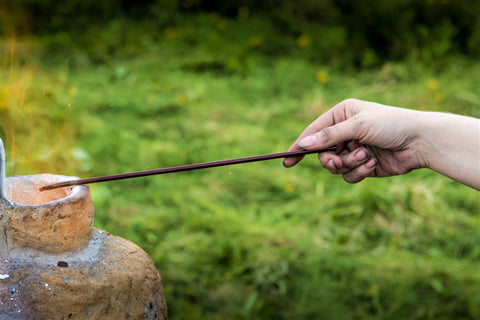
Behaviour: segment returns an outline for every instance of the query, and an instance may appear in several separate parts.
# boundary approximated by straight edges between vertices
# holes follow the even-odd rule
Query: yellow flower
[[[439,86],[439,84],[437,80],[430,78],[426,81],[426,86],[431,90],[438,90]]]
[[[177,105],[182,106],[186,104],[187,100],[185,96],[179,95],[175,97],[175,101]]]
[[[303,34],[297,38],[296,42],[298,47],[302,49],[306,49],[310,47],[311,43],[310,37],[307,35]]]
[[[324,84],[328,81],[328,74],[324,71],[320,71],[318,72],[317,72],[316,76],[316,80],[321,83]]]
[[[68,89],[68,94],[71,96],[75,96],[77,94],[78,88],[75,86],[73,86]]]
[[[252,37],[251,37],[249,41],[249,45],[252,47],[257,47],[261,45],[263,41],[264,40],[260,37],[258,36],[254,36]]]
[[[287,184],[284,189],[285,189],[286,192],[289,193],[293,192],[295,190],[295,186],[292,184]]]

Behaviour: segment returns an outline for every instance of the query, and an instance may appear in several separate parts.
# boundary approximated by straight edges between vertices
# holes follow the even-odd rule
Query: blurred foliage
[[[167,26],[181,29],[192,13],[205,12],[215,13],[220,17],[239,19],[259,18],[269,22],[256,30],[258,38],[251,40],[270,55],[290,54],[289,43],[295,42],[307,51],[311,61],[334,61],[362,67],[377,66],[387,61],[414,57],[429,62],[457,53],[480,57],[480,20],[477,14],[480,10],[480,2],[473,0],[458,1],[442,0],[392,0],[368,1],[346,0],[304,0],[300,1],[286,0],[255,1],[251,0],[221,1],[217,2],[202,0],[124,0],[120,1],[98,0],[74,0],[60,3],[52,0],[8,0],[0,3],[0,32],[7,34],[16,33],[20,35],[30,34],[41,35],[59,31],[81,33],[89,26],[102,28],[113,19],[138,20],[148,21],[151,29],[157,31]],[[129,28],[129,22],[124,22],[123,29]],[[118,32],[125,33],[125,29]]]
[[[366,2],[305,2],[303,7],[288,1],[235,2],[177,1],[140,2],[70,1],[61,5],[54,1],[23,0],[1,4],[17,11],[1,11],[3,36],[0,43],[0,136],[7,147],[7,175],[49,172],[87,177],[283,151],[307,124],[335,103],[350,97],[424,110],[438,110],[480,117],[480,65],[470,48],[457,37],[464,21],[439,23],[438,30],[423,22],[389,21],[406,13],[400,7],[442,8],[446,21],[473,3],[463,1],[456,10],[451,2],[414,2],[408,1],[378,2],[377,8]],[[150,254],[162,275],[171,319],[480,319],[480,218],[479,193],[427,170],[385,179],[370,179],[353,186],[321,169],[313,155],[289,171],[276,161],[90,185],[96,209],[95,226],[136,242]],[[354,45],[348,39],[363,39],[353,31],[362,21],[350,18],[352,26],[338,23],[348,15],[347,4],[368,21],[378,19],[382,10],[390,14],[375,31],[387,39],[381,55],[371,35]],[[358,28],[359,35],[376,25],[370,23]],[[4,24],[7,18],[26,24]],[[14,20],[27,12],[32,19]],[[406,40],[405,48],[394,45]],[[350,68],[355,64],[368,68]]]

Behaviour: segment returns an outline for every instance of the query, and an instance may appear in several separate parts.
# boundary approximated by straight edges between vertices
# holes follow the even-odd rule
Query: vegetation
[[[264,16],[242,11],[237,15],[183,11],[157,21],[119,17],[75,31],[52,30],[2,37],[0,63],[0,136],[7,147],[7,175],[51,173],[88,177],[275,152],[285,151],[307,123],[338,102],[351,97],[422,110],[438,110],[480,117],[480,63],[470,56],[443,50],[432,56],[430,49],[416,48],[420,54],[383,62],[376,53],[350,57],[344,28],[304,23],[299,33],[283,34]],[[313,154],[294,168],[284,169],[280,160],[90,185],[96,209],[95,226],[135,242],[150,254],[162,276],[171,319],[480,319],[480,205],[478,192],[424,169],[400,177],[369,179],[353,186],[321,169]],[[321,33],[327,43],[323,43],[313,32]]]

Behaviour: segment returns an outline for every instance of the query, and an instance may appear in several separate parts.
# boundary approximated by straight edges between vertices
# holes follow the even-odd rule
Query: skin
[[[317,150],[336,145],[336,151],[319,153],[320,164],[334,174],[342,174],[345,181],[352,183],[360,182],[367,177],[385,177],[404,174],[418,168],[428,168],[480,191],[480,119],[451,114],[435,112],[425,112],[388,106],[354,99],[349,99],[340,103],[322,115],[307,127],[290,148],[289,151],[302,150]],[[292,167],[301,161],[303,157],[290,157],[284,159],[284,167]]]

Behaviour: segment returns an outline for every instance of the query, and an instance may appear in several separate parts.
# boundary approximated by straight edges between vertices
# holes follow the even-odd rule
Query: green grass
[[[309,156],[295,168],[284,169],[280,160],[91,185],[96,210],[95,225],[138,244],[150,254],[162,275],[171,319],[472,319],[480,317],[480,205],[478,192],[424,169],[401,177],[368,180],[353,186],[321,169],[314,156]],[[373,70],[351,70],[334,61],[312,62],[313,49],[299,47],[294,40],[277,35],[260,20],[225,20],[211,15],[190,17],[188,24],[154,29],[140,23],[129,24],[126,32],[122,20],[94,30],[96,36],[59,34],[48,37],[2,40],[0,68],[0,132],[7,149],[7,176],[48,172],[88,177],[252,155],[285,151],[306,125],[337,102],[350,97],[424,110],[439,110],[480,117],[480,63],[464,57],[454,57],[426,65],[418,61],[393,62]]]

